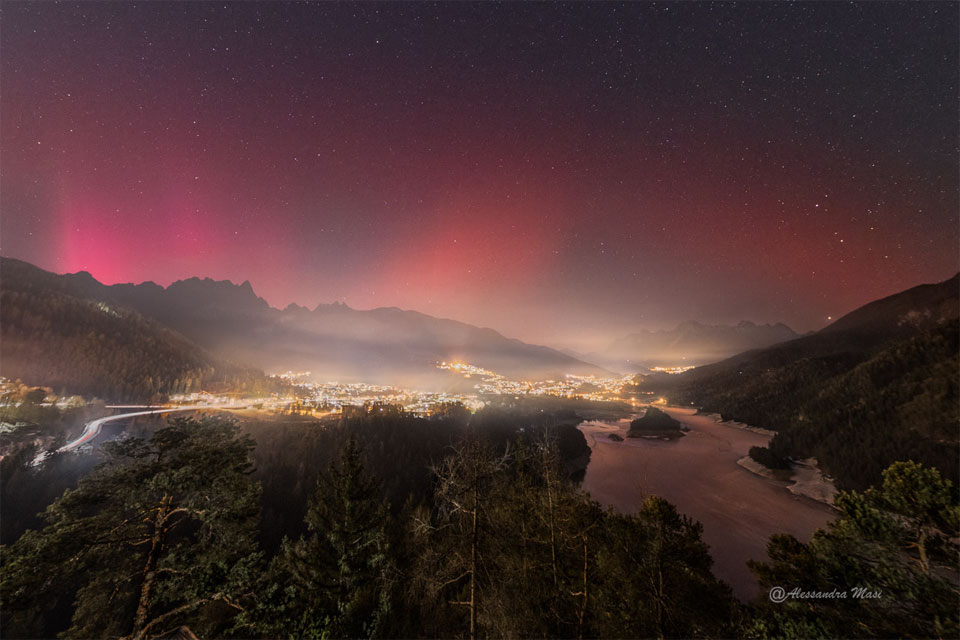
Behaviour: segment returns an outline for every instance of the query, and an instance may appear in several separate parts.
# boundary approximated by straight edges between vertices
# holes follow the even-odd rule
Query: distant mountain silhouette
[[[493,330],[392,307],[358,311],[340,303],[318,305],[312,310],[293,304],[280,311],[271,307],[255,294],[248,281],[241,285],[194,278],[173,283],[165,289],[151,284],[110,286],[112,296],[173,328],[217,354],[271,370],[308,370],[321,379],[430,383],[450,376],[435,369],[437,362],[459,360],[513,377],[556,377],[566,373],[603,374],[604,370],[548,348],[510,339]]]
[[[69,291],[71,295],[107,302],[136,312],[183,336],[216,357],[269,371],[310,370],[316,378],[375,382],[438,385],[452,382],[451,374],[436,370],[437,362],[459,360],[513,377],[557,377],[567,373],[604,374],[605,370],[554,350],[510,339],[493,330],[396,308],[356,310],[340,303],[318,305],[312,310],[293,304],[279,311],[257,295],[248,281],[241,284],[196,278],[178,281],[165,288],[154,283],[103,285],[85,273],[58,276],[18,261],[5,259],[3,265],[18,263],[19,271],[32,270],[31,279],[52,290]]]
[[[688,373],[686,379],[708,378],[716,373],[727,371],[760,371],[804,359],[843,356],[859,361],[878,351],[890,342],[911,337],[923,330],[942,326],[960,315],[960,274],[941,283],[921,285],[867,304],[849,313],[817,332],[752,352],[746,352]]]
[[[647,366],[688,364],[697,365],[717,361],[748,350],[764,347],[800,337],[791,329],[782,323],[758,325],[748,321],[743,321],[734,326],[720,325],[709,325],[688,321],[680,324],[672,330],[651,331],[643,330],[626,336],[613,342],[602,355],[602,363],[619,363],[619,368],[627,370],[639,370]]]
[[[0,375],[35,385],[52,387],[54,391],[100,397],[109,401],[149,401],[169,394],[198,391],[202,389],[263,392],[276,389],[279,385],[258,370],[237,366],[208,352],[182,335],[134,309],[116,302],[107,288],[87,273],[58,276],[17,260],[0,258],[0,329],[2,333],[2,357],[0,361]]]
[[[956,481],[960,390],[960,274],[944,282],[919,286],[862,306],[815,333],[769,347],[739,354],[720,362],[698,368],[678,376],[648,378],[646,384],[668,393],[672,402],[691,403],[732,419],[779,431],[770,447],[780,456],[818,457],[829,472],[837,476],[843,486],[862,488],[879,480],[880,471],[893,461],[912,458],[936,465]]]

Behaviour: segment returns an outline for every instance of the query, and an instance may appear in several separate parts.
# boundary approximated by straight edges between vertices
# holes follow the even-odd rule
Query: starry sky
[[[952,276],[958,269],[958,7],[957,3],[394,3],[52,3],[7,1],[0,8],[0,236],[2,253],[60,273],[86,270],[105,283],[152,280],[161,284],[196,275],[250,282],[274,306],[344,301],[354,307],[397,306],[492,327],[525,340],[586,349],[599,347],[625,332],[695,320],[714,323],[782,321],[803,332],[879,296]]]

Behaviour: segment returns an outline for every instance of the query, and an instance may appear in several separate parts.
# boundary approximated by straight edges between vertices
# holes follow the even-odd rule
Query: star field
[[[870,300],[910,286],[949,278],[958,268],[958,6],[954,3],[357,3],[4,3],[0,11],[0,227],[3,253],[58,272],[87,270],[103,282],[169,281],[196,275],[247,281],[274,306],[343,300],[358,308],[394,305],[490,326],[528,340],[586,346],[618,332],[688,320],[784,322],[803,332]]]

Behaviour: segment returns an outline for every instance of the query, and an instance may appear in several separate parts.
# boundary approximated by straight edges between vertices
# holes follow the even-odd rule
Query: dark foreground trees
[[[435,492],[427,503],[405,509],[394,521],[376,483],[366,469],[362,449],[350,438],[336,462],[321,477],[307,514],[308,533],[295,541],[286,540],[256,589],[256,604],[237,617],[233,633],[246,637],[603,637],[698,637],[731,635],[737,608],[728,588],[710,574],[711,559],[700,537],[701,529],[663,500],[651,497],[637,515],[615,515],[590,500],[567,478],[554,438],[523,440],[504,450],[473,431],[434,466]]]
[[[259,486],[250,481],[252,441],[240,435],[235,424],[210,417],[201,421],[178,418],[146,440],[132,438],[102,446],[107,461],[56,501],[43,514],[48,525],[39,531],[29,531],[3,553],[2,602],[5,636],[48,635],[49,609],[75,598],[67,637],[152,638],[187,622],[198,631],[217,632],[217,621],[242,608],[253,576],[259,571],[260,557],[254,542],[259,513]]]
[[[382,637],[389,634],[392,614],[391,599],[396,572],[389,536],[390,515],[379,485],[365,469],[362,449],[351,436],[337,458],[319,478],[305,518],[309,532],[295,541],[284,539],[266,574],[260,578],[256,606],[238,617],[234,631],[241,636],[343,638]]]
[[[712,560],[701,538],[702,526],[677,512],[675,507],[660,497],[649,497],[636,515],[608,515],[604,547],[598,559],[597,572],[601,579],[598,599],[604,606],[596,625],[596,635],[607,637],[727,637],[735,633],[737,613],[729,588],[715,579],[711,572]]]
[[[436,449],[431,487],[392,509],[385,499],[388,489],[371,470],[387,468],[418,475],[424,470],[383,465],[380,438],[354,439],[369,416],[327,429],[350,427],[337,456],[314,481],[302,531],[286,537],[267,561],[258,551],[259,486],[251,480],[251,441],[223,419],[176,420],[147,440],[131,439],[103,446],[107,462],[52,504],[45,514],[48,524],[4,549],[0,608],[3,636],[155,638],[185,623],[199,636],[255,638],[463,637],[661,638],[866,636],[953,637],[957,634],[956,546],[958,519],[955,490],[934,471],[913,463],[897,463],[885,473],[883,486],[866,492],[841,494],[839,520],[806,545],[786,535],[772,539],[769,563],[754,566],[762,586],[817,591],[861,589],[882,594],[876,599],[764,601],[752,608],[741,606],[713,575],[701,527],[659,497],[650,496],[630,515],[601,508],[575,485],[553,429],[514,432],[508,439],[468,422],[450,447]],[[434,443],[433,429],[448,429],[451,423],[406,417],[396,422],[406,435]]]
[[[502,637],[718,637],[733,635],[736,606],[729,589],[710,573],[712,561],[700,537],[701,527],[678,514],[673,506],[659,498],[649,498],[636,515],[622,515],[603,509],[582,492],[563,474],[555,441],[548,437],[534,442],[520,441],[513,453],[496,452],[482,442],[469,440],[437,468],[437,498],[432,512],[420,514],[413,524],[418,551],[409,598],[423,611],[424,633],[428,636]]]
[[[825,530],[818,531],[807,545],[786,534],[772,537],[769,547],[770,562],[751,564],[764,593],[777,586],[784,590],[784,602],[766,602],[760,608],[747,635],[763,637],[896,637],[943,638],[960,636],[960,592],[957,581],[958,553],[957,541],[960,536],[960,513],[952,485],[935,470],[913,462],[896,462],[884,472],[882,486],[862,492],[842,492],[836,500],[842,515]]]

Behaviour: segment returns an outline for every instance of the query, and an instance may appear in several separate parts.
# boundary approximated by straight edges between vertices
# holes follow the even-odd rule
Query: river
[[[774,533],[789,533],[806,542],[814,531],[825,526],[837,514],[831,507],[806,497],[793,495],[785,488],[790,483],[761,477],[739,466],[737,460],[746,456],[751,446],[766,446],[770,436],[717,422],[713,417],[695,414],[693,409],[667,408],[667,412],[691,428],[685,437],[670,441],[631,438],[618,443],[609,439],[611,432],[625,436],[630,420],[615,423],[594,421],[582,423],[579,428],[586,436],[592,452],[582,486],[597,501],[622,512],[636,511],[646,495],[657,494],[676,505],[678,510],[703,524],[703,539],[710,546],[715,575],[729,584],[740,599],[748,601],[757,595],[758,587],[746,564],[748,559],[765,559],[767,540]]]

